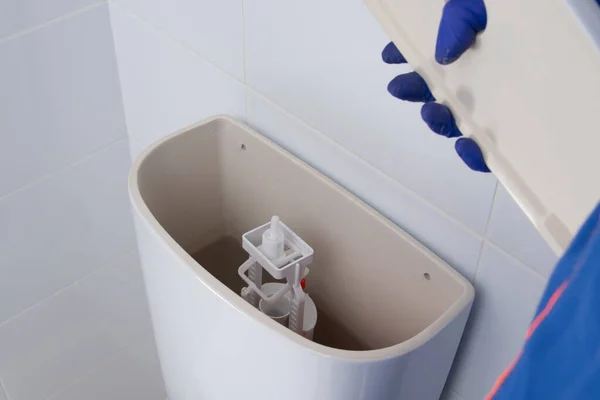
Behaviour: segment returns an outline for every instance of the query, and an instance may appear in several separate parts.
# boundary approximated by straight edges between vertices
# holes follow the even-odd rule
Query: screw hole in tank
[[[424,273],[423,276],[426,280],[430,280],[431,278],[430,274],[428,273]]]
[[[244,151],[246,150],[246,146],[245,144],[241,144],[240,147],[241,150]]]

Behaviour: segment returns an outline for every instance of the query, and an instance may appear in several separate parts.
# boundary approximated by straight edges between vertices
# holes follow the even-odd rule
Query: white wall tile
[[[244,2],[246,38],[246,71],[248,84],[381,170],[404,184],[481,234],[485,231],[496,181],[491,174],[474,173],[465,166],[455,154],[453,141],[433,134],[420,118],[420,105],[405,103],[390,96],[386,89],[388,82],[399,73],[408,71],[407,67],[390,66],[382,63],[380,53],[388,40],[361,0],[299,1],[262,0]]]
[[[43,299],[135,246],[135,242],[127,191],[127,174],[130,163],[127,141],[123,140],[106,148],[42,181],[10,195],[0,200],[0,323],[10,317]]]
[[[447,261],[466,277],[472,280],[481,246],[481,239],[476,237],[407,190],[395,181],[347,151],[321,133],[316,131],[249,89],[247,93],[247,105],[248,123],[260,132],[298,157],[321,171],[352,192],[393,221]]]
[[[219,69],[167,38],[148,24],[133,16],[117,4],[111,2],[111,16],[129,136],[144,147],[156,140],[192,123],[215,114],[227,114],[244,119],[244,92],[243,85]]]
[[[129,144],[130,154],[132,162],[134,162],[144,150],[147,146],[142,145],[135,140],[131,138],[129,140]]]
[[[503,186],[499,185],[491,216],[489,230],[489,239],[497,245],[509,253],[532,267],[545,276],[549,276],[553,270],[558,258],[550,248],[523,212]]]
[[[79,380],[48,400],[138,400],[165,400],[166,392],[164,387],[158,358],[153,337],[149,337],[130,348],[123,354],[87,376]]]
[[[126,136],[124,120],[107,6],[100,5],[85,12],[0,44],[0,129],[2,140],[0,148],[0,171],[7,171],[0,180],[0,197],[46,174],[60,166],[66,165],[107,144]],[[46,8],[56,2],[37,2],[39,7]]]
[[[243,36],[242,0],[172,0],[168,1],[160,0],[118,0],[118,2],[131,11],[185,45],[188,48],[210,60],[240,80],[244,81]]]
[[[109,360],[144,334],[152,331],[137,253],[133,251],[108,266],[89,275],[80,281],[0,327],[0,375],[11,400],[43,400],[90,371],[98,365]],[[111,385],[111,381],[106,381],[107,386]]]
[[[69,13],[99,1],[97,0],[54,0],[50,1],[28,0],[2,0],[0,3],[0,39],[23,30],[34,27],[42,23]]]
[[[525,334],[532,319],[545,285],[545,280],[536,273],[493,246],[485,245],[475,284],[476,293],[474,307],[453,368],[449,387],[466,400],[481,400],[489,391],[498,377],[517,354],[522,345]]]

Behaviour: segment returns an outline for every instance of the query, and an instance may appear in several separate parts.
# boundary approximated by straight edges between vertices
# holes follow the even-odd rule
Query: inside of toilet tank
[[[239,240],[232,236],[222,236],[213,242],[190,254],[201,266],[235,293],[239,294],[245,284],[238,275],[238,268],[248,257],[248,253],[243,249]],[[316,326],[313,341],[329,347],[347,350],[369,350],[370,348],[358,338],[357,338],[338,321],[326,312],[319,308],[317,303],[318,315],[318,321]],[[263,274],[265,282],[276,282],[269,274]],[[306,290],[310,295],[310,286]]]
[[[314,249],[314,258],[306,279],[307,290],[319,309],[314,340],[325,345],[345,349],[379,349],[405,342],[427,329],[452,308],[465,292],[465,281],[415,240],[337,184],[264,138],[236,125],[215,121],[176,135],[156,148],[145,157],[137,173],[140,194],[150,213],[175,243],[197,260],[199,265],[215,276],[238,297],[242,284],[236,270],[249,257],[240,244],[242,234],[268,222],[273,215],[278,215],[285,224]]]

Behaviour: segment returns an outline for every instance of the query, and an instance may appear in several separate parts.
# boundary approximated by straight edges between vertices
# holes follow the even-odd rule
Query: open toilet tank
[[[130,175],[129,190],[134,209],[140,255],[162,371],[170,400],[298,400],[302,399],[333,400],[430,400],[439,399],[467,319],[474,293],[471,284],[406,233],[331,180],[244,125],[228,117],[216,117],[172,134],[147,149],[135,162]],[[270,319],[240,297],[241,280],[236,269],[249,257],[240,246],[242,234],[269,221],[276,214],[315,250],[306,289],[320,311],[312,342]]]

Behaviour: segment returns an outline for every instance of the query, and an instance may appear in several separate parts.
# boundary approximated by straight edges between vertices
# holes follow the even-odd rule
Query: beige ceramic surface
[[[241,123],[227,117],[214,117],[166,137],[146,150],[134,164],[130,178],[130,193],[136,217],[136,229],[158,350],[169,396],[172,400],[250,398],[297,400],[307,398],[303,393],[290,393],[288,389],[301,380],[309,398],[334,400],[369,399],[376,398],[433,400],[439,398],[469,313],[474,293],[470,283],[402,230],[334,182]],[[321,313],[331,316],[335,330],[360,342],[362,351],[353,346],[337,346],[338,339],[321,341],[329,346],[307,340],[261,314],[228,287],[233,271],[217,271],[218,266],[200,265],[201,253],[225,237],[240,238],[241,234],[268,221],[274,213],[316,250],[307,285]],[[234,387],[229,382],[232,375],[241,383]],[[314,338],[320,333],[318,322]]]
[[[225,234],[245,232],[270,220],[271,215],[277,215],[315,249],[316,255],[309,281],[315,301],[319,306],[348,324],[347,328],[373,348],[385,347],[407,340],[422,331],[445,313],[453,312],[451,305],[472,292],[471,284],[409,236],[345,190],[279,148],[257,135],[249,135],[235,124],[215,119],[211,127],[187,131],[181,140],[167,142],[149,155],[146,162],[157,167],[140,170],[139,182],[142,195],[160,224],[186,251],[193,252]],[[152,174],[152,185],[144,186],[144,174]],[[189,169],[187,159],[193,159],[199,166],[195,169]],[[168,197],[160,196],[165,192],[171,193]]]

